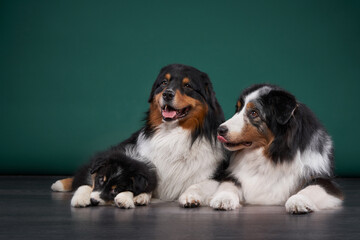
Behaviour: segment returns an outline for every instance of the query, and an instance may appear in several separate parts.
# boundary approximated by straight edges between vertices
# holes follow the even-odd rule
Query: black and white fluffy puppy
[[[224,177],[235,181],[223,181],[210,201],[210,206],[216,209],[231,210],[241,206],[240,204],[273,205],[285,205],[286,211],[290,213],[306,213],[326,209],[331,209],[341,205],[343,197],[341,192],[333,182],[333,146],[331,138],[318,120],[308,107],[297,101],[293,95],[276,86],[265,84],[261,85],[255,85],[243,91],[237,102],[235,115],[220,126],[218,130],[218,138],[228,150],[233,151],[229,166]]]
[[[217,101],[208,75],[193,67],[179,64],[173,64],[162,68],[153,85],[149,99],[150,107],[147,113],[145,126],[135,133],[127,140],[114,148],[122,152],[128,157],[143,162],[150,162],[155,166],[158,178],[157,187],[154,192],[154,197],[166,200],[176,200],[182,195],[181,202],[183,206],[200,203],[202,199],[193,199],[192,189],[185,191],[189,186],[199,183],[212,186],[214,188],[218,187],[218,182],[211,180],[216,170],[225,160],[224,150],[221,143],[217,139],[217,128],[224,120],[223,112]],[[62,191],[66,188],[66,184],[60,180],[52,190]],[[205,195],[203,199],[210,196]]]
[[[117,148],[112,148],[107,151],[97,154],[92,160],[77,171],[73,179],[69,179],[61,180],[62,182],[72,180],[71,189],[76,191],[71,201],[72,207],[85,207],[91,205],[110,205],[114,204],[121,208],[133,208],[137,205],[146,205],[149,197],[156,186],[157,181],[155,168],[151,163],[142,162],[128,157],[122,151]]]

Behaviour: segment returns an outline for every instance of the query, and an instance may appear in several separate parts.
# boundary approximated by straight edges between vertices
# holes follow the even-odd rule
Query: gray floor
[[[338,179],[346,195],[346,200],[344,205],[341,209],[296,216],[286,214],[283,207],[277,206],[246,206],[234,211],[226,212],[213,210],[207,207],[196,209],[185,209],[179,208],[176,202],[165,202],[155,201],[148,207],[140,207],[130,210],[125,210],[114,207],[93,207],[81,209],[70,208],[71,193],[54,193],[50,191],[50,184],[60,177],[26,177],[0,176],[0,239],[157,239],[356,239],[360,239],[360,200],[360,179]]]

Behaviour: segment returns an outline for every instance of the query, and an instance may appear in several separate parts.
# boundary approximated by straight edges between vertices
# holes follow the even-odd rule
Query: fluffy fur
[[[224,121],[223,112],[216,99],[209,77],[204,73],[192,67],[179,64],[171,64],[162,69],[153,85],[149,99],[150,107],[147,113],[145,126],[135,133],[127,140],[107,151],[110,156],[114,152],[121,152],[127,157],[142,162],[149,162],[155,166],[158,178],[157,187],[153,193],[155,197],[165,200],[174,200],[184,193],[189,186],[200,183],[215,182],[211,180],[215,171],[225,160],[224,149],[216,137],[218,125]],[[129,201],[132,195],[127,193],[115,198],[116,205],[126,208],[131,208]],[[151,195],[144,195],[134,196],[134,201],[149,203]],[[54,190],[66,190],[63,184],[58,182]],[[184,200],[181,205],[188,206],[192,205],[193,200]],[[119,199],[127,203],[118,203]],[[95,193],[94,198],[99,194]]]
[[[101,205],[112,205],[118,194],[126,192],[131,192],[135,196],[140,196],[144,194],[150,195],[155,188],[157,183],[157,178],[154,166],[148,162],[142,162],[128,157],[120,150],[116,148],[113,148],[109,150],[98,154],[87,164],[77,171],[72,181],[71,190],[76,190],[70,204],[74,207],[83,207]],[[132,200],[133,205],[123,204],[115,200],[115,204],[120,207],[128,208],[132,208],[136,205],[145,205],[149,202],[139,202],[133,199]],[[56,187],[60,187],[60,191],[65,188],[61,181],[68,181],[69,179],[57,181],[52,187],[53,190],[57,190]]]
[[[218,130],[218,138],[232,154],[229,167],[221,175],[225,180],[233,179],[233,181],[223,181],[210,201],[210,206],[216,209],[230,210],[240,207],[240,203],[245,204],[280,205],[285,205],[287,213],[303,213],[334,208],[342,204],[343,195],[332,180],[333,148],[331,138],[312,112],[303,104],[297,101],[293,95],[276,86],[263,84],[265,85],[255,85],[243,91],[237,102],[235,115],[220,126]]]

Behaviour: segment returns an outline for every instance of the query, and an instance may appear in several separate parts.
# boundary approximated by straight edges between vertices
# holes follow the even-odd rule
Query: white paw
[[[197,194],[193,192],[191,194],[190,192],[188,193],[184,192],[179,198],[179,202],[180,206],[184,207],[185,208],[192,208],[199,207],[201,204],[200,196]]]
[[[87,186],[80,186],[76,191],[73,196],[71,200],[71,206],[74,207],[85,207],[90,205],[91,204],[90,199],[90,195],[92,190],[91,187]]]
[[[232,193],[226,192],[219,192],[221,193],[216,193],[212,199],[211,200],[209,205],[213,208],[219,210],[233,210],[240,207],[241,206],[239,202],[240,201],[238,196]]]
[[[61,192],[65,191],[64,190],[64,187],[61,181],[59,180],[58,180],[54,183],[53,183],[51,187],[52,191]]]
[[[115,197],[114,201],[116,205],[117,206],[121,208],[128,209],[135,208],[134,200],[132,192],[121,192]]]
[[[146,193],[142,193],[134,197],[134,201],[135,205],[144,206],[149,204],[150,203],[151,195],[152,194]]]
[[[300,194],[297,194],[290,197],[285,204],[286,211],[289,213],[294,214],[303,214],[315,211],[317,210],[316,206],[314,205],[310,199],[305,196]]]

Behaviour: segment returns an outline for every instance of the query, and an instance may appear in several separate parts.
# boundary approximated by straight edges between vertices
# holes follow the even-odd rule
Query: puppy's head
[[[201,128],[211,112],[217,112],[220,117],[222,116],[222,110],[218,104],[208,75],[192,67],[179,64],[174,64],[166,66],[162,69],[153,85],[149,99],[150,107],[148,118],[148,124],[154,128],[162,124],[170,124],[177,123],[182,127],[186,129],[195,130]]]
[[[236,107],[236,112],[234,116],[219,126],[218,131],[218,138],[228,150],[235,151],[247,148],[255,148],[264,147],[266,151],[274,139],[276,134],[282,134],[293,114],[296,108],[297,104],[296,100],[294,96],[275,86],[269,85],[254,85],[243,92],[237,102]]]
[[[136,192],[137,184],[142,184],[144,187],[147,183],[146,180],[140,175],[136,175],[132,173],[132,171],[122,164],[122,159],[108,159],[101,161],[96,161],[91,168],[90,172],[91,174],[93,185],[93,190],[91,194],[91,201],[92,205],[108,205],[113,204],[114,199],[116,195],[122,192],[127,191]]]

